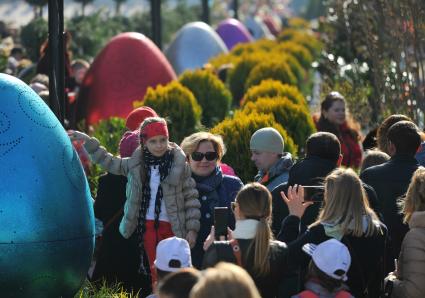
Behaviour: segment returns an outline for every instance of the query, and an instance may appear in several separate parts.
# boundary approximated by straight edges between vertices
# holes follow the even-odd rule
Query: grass
[[[92,283],[86,280],[83,286],[80,290],[74,297],[75,298],[133,298],[138,298],[138,293],[130,293],[126,292],[120,284],[109,285],[104,281],[97,283]]]

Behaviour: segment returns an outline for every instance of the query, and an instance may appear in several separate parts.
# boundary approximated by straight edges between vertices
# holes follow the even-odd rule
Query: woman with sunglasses
[[[210,231],[213,224],[215,207],[226,207],[230,209],[230,205],[234,200],[237,193],[243,185],[241,181],[238,177],[230,176],[223,174],[219,164],[225,152],[225,147],[221,136],[212,134],[208,132],[199,132],[186,137],[180,145],[187,157],[192,172],[192,176],[196,183],[196,187],[199,193],[199,198],[201,205],[201,217],[200,221],[201,225],[195,246],[192,250],[192,264],[197,268],[201,267],[204,253],[203,244]],[[228,220],[230,228],[234,228],[234,219],[233,215],[230,211]]]

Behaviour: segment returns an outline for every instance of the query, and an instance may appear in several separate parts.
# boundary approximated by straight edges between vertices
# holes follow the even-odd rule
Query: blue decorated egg
[[[187,24],[180,29],[165,51],[165,55],[178,75],[187,70],[192,70],[203,67],[211,58],[217,55],[228,52],[227,48],[220,36],[208,24],[201,22],[193,22]]]
[[[94,213],[88,184],[78,157],[65,131],[51,110],[31,88],[18,79],[4,74],[0,74],[0,236],[0,297],[71,297],[78,291],[85,279],[92,257],[94,242]]]

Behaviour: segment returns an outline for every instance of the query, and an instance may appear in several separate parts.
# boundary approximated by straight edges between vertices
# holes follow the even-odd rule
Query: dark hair
[[[157,275],[157,280],[159,281],[163,280],[166,276],[170,275],[172,272],[169,271],[165,271],[160,269],[156,267],[155,267]]]
[[[388,154],[389,153],[388,146],[388,136],[387,136],[389,128],[394,124],[400,121],[412,121],[408,116],[400,114],[393,114],[395,115],[391,115],[385,119],[379,127],[377,131],[377,145],[380,150]]]
[[[174,272],[168,275],[158,284],[158,288],[157,290],[159,294],[165,294],[174,298],[188,298],[193,287],[197,283],[200,278],[200,273],[196,269],[190,268],[186,268],[176,272]]]
[[[24,52],[22,48],[20,47],[14,47],[13,49],[12,47],[12,51],[11,49],[10,55],[21,54],[25,53]]]
[[[395,146],[397,154],[402,154],[412,156],[414,156],[421,142],[421,138],[418,127],[414,123],[410,121],[399,121],[391,126],[388,131],[388,140]]]
[[[370,130],[365,137],[362,143],[364,151],[376,148],[377,146],[377,135],[378,127],[375,127]]]
[[[341,147],[340,143],[338,139],[334,134],[327,132],[318,132],[309,136],[306,142],[306,157],[312,156],[316,156],[325,159],[329,160],[336,163],[338,160],[341,153]]]
[[[313,261],[314,260],[311,260],[308,267],[307,280],[312,279],[314,279],[318,281],[320,285],[330,292],[333,292],[335,289],[340,288],[343,283],[343,281],[342,280],[338,280],[329,276],[318,268]]]
[[[366,169],[370,167],[384,163],[390,159],[390,156],[386,153],[379,150],[367,150],[362,162],[360,172],[362,172]]]
[[[340,93],[336,91],[332,91],[324,99],[321,104],[321,113],[318,121],[317,122],[317,127],[319,131],[323,131],[332,133],[339,137],[340,135],[340,127],[332,123],[327,119],[325,117],[323,112],[329,110],[335,102],[340,101],[345,103],[345,99]],[[353,138],[358,139],[360,134],[359,131],[359,126],[348,114],[345,123],[349,131]]]

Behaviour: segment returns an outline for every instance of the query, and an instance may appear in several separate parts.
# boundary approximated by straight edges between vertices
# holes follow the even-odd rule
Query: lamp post
[[[153,41],[157,46],[157,47],[161,49],[162,45],[161,22],[161,0],[150,0],[151,6],[151,16],[152,36]]]
[[[210,23],[210,15],[209,4],[209,0],[202,0],[202,21],[208,24]]]
[[[233,4],[234,18],[237,19],[238,19],[238,12],[239,4],[238,0],[233,0]]]
[[[62,124],[64,126],[65,110],[65,92],[64,88],[65,80],[64,51],[64,25],[63,4],[63,0],[48,0],[48,22],[49,32],[48,37],[49,47],[48,51],[49,59],[49,104],[51,109]]]

